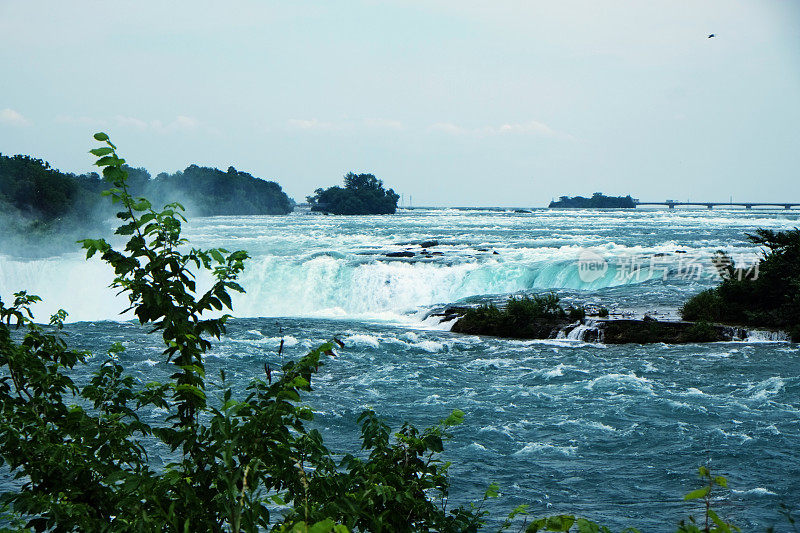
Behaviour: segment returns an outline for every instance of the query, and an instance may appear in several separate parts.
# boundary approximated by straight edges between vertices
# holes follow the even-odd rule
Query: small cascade
[[[601,342],[602,333],[598,327],[596,321],[591,319],[586,319],[568,326],[559,331],[556,338],[561,339],[573,340],[585,342]]]
[[[745,336],[744,340],[748,342],[789,342],[790,340],[788,334],[782,331],[756,330],[745,330]]]
[[[756,343],[761,342],[767,343],[774,342],[790,342],[791,339],[787,333],[782,331],[777,331],[754,329],[748,329],[743,327],[731,326],[720,326],[723,334],[726,339],[732,341]]]
[[[589,327],[584,324],[581,324],[574,328],[567,334],[566,338],[572,340],[577,340],[582,341]]]

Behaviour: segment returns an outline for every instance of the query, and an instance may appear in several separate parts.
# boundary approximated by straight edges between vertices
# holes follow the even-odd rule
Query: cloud
[[[322,121],[315,118],[309,119],[299,119],[295,118],[287,120],[287,127],[294,130],[339,132],[360,130],[367,129],[373,130],[377,129],[384,130],[402,130],[403,126],[402,122],[396,120],[380,118],[369,118],[358,120],[352,120],[346,119],[336,122]]]
[[[451,123],[445,123],[439,122],[430,126],[429,129],[431,131],[444,133],[454,135],[464,135],[470,133],[470,130],[465,129]]]
[[[24,117],[21,113],[9,108],[4,109],[0,110],[0,124],[6,124],[14,126],[26,126],[30,124],[30,121]]]
[[[531,135],[551,138],[564,139],[572,139],[571,135],[557,131],[542,122],[536,121],[531,121],[523,123],[506,123],[499,126],[488,126],[472,128],[465,128],[452,123],[444,122],[433,123],[427,130],[457,136],[466,136],[483,137],[505,135]]]
[[[185,132],[197,129],[201,125],[200,121],[192,117],[180,115],[171,121],[167,123],[157,119],[149,121],[150,122],[134,117],[118,115],[114,118],[117,126],[127,128],[136,129],[142,131],[151,131],[162,134],[178,132]]]
[[[76,125],[98,127],[102,127],[106,126],[107,122],[106,120],[85,116],[57,115],[54,120],[57,123],[61,124]]]
[[[367,118],[369,119],[364,119],[363,123],[366,127],[376,129],[380,129],[399,130],[403,129],[403,125],[401,121],[387,119],[377,118]]]
[[[530,121],[530,122],[519,124],[504,124],[495,130],[497,134],[532,134],[553,137],[559,135],[558,133],[544,123],[536,121]]]
[[[342,126],[330,122],[320,121],[315,118],[311,119],[289,119],[287,122],[287,126],[291,129],[314,131],[332,131],[341,130]]]
[[[144,130],[148,128],[148,123],[138,118],[118,115],[113,118],[117,126],[125,128],[132,128],[140,130]]]

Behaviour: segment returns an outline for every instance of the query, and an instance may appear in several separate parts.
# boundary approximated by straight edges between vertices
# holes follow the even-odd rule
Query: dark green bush
[[[460,333],[480,334],[514,338],[548,338],[560,326],[572,321],[582,319],[586,312],[582,309],[570,308],[569,314],[561,306],[557,295],[551,293],[543,295],[524,296],[520,298],[511,297],[507,301],[505,307],[501,309],[492,304],[470,309],[453,325],[452,331]]]
[[[586,315],[585,308],[581,307],[577,307],[570,306],[567,310],[567,315],[570,321],[579,321],[584,319]]]
[[[798,229],[782,232],[761,229],[748,236],[750,241],[762,247],[764,255],[753,269],[737,268],[729,258],[720,252],[715,255],[713,261],[723,279],[719,286],[701,292],[687,301],[681,309],[681,314],[684,319],[754,327],[784,329],[790,333],[800,328],[800,233]]]
[[[722,301],[716,289],[709,289],[701,292],[691,298],[684,303],[680,310],[681,315],[684,320],[714,322],[720,322],[723,317]]]

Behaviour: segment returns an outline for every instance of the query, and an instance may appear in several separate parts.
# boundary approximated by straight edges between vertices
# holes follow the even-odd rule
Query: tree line
[[[226,171],[211,167],[204,167],[193,164],[183,170],[172,173],[163,172],[154,177],[144,168],[124,167],[129,176],[131,194],[150,197],[159,202],[169,202],[179,198],[188,205],[193,213],[200,216],[229,215],[276,215],[291,213],[295,204],[286,194],[278,183],[261,179],[230,166]],[[25,155],[8,156],[0,154],[0,205],[5,211],[12,210],[38,224],[51,225],[53,221],[63,219],[88,222],[102,216],[109,216],[113,210],[109,207],[97,210],[97,197],[107,186],[96,172],[78,175],[57,170],[46,161]]]

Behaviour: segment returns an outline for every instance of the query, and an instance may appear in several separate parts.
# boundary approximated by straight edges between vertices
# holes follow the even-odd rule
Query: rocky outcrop
[[[559,319],[543,319],[535,320],[514,331],[498,331],[494,324],[465,319],[466,307],[452,307],[444,310],[441,314],[443,321],[459,317],[450,330],[462,334],[484,335],[520,339],[570,339],[609,344],[650,344],[655,343],[678,344],[731,341],[789,341],[788,335],[778,331],[750,330],[746,328],[700,322],[678,321],[660,321],[647,317],[643,319],[605,319],[589,318],[575,322]]]

